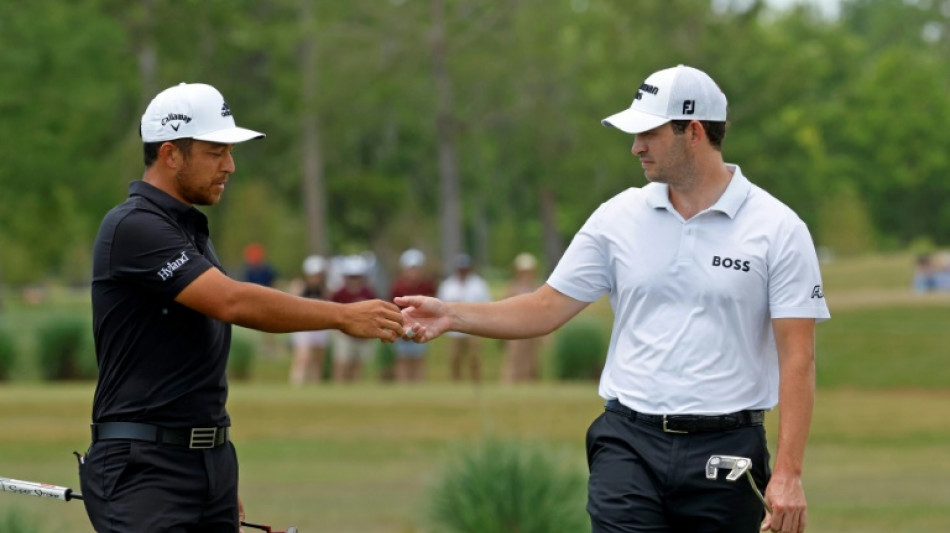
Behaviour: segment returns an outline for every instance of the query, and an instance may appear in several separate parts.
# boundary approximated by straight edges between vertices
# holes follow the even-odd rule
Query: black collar
[[[207,227],[207,219],[205,215],[195,208],[180,201],[158,188],[142,180],[133,181],[129,186],[129,196],[140,196],[150,201],[177,221],[182,222],[199,220],[198,227],[204,226]]]

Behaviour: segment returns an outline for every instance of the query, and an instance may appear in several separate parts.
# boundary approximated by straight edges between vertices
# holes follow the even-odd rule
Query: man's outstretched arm
[[[405,319],[405,326],[413,331],[412,338],[418,342],[427,342],[450,330],[489,338],[506,339],[530,338],[544,335],[557,329],[585,308],[589,303],[574,299],[545,284],[533,292],[493,302],[445,302],[436,298],[421,296],[396,297],[395,303],[404,308],[402,312]]]
[[[402,335],[402,317],[394,304],[380,300],[368,300],[347,304],[300,297],[251,283],[235,281],[216,268],[210,268],[179,293],[175,300],[185,306],[221,321],[249,328],[275,333],[327,329],[337,329],[355,337],[376,338],[386,341],[392,341]]]

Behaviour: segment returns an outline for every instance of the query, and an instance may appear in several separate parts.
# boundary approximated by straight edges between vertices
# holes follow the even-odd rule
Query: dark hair
[[[726,134],[727,122],[702,121],[698,121],[702,125],[711,144],[714,148],[721,151],[721,146]],[[672,120],[671,125],[675,133],[680,134],[684,133],[686,128],[691,121],[689,120]]]
[[[159,141],[157,142],[143,143],[143,158],[145,166],[149,167],[157,160],[160,147],[165,141]],[[185,158],[189,157],[194,140],[193,138],[182,138],[169,141],[177,147],[183,153]]]

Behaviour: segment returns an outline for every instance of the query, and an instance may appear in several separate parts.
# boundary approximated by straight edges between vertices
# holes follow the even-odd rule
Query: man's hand
[[[451,322],[448,306],[442,301],[433,297],[421,296],[396,297],[394,302],[402,308],[402,314],[406,328],[405,337],[418,343],[427,342],[437,337],[449,329]]]
[[[238,498],[238,505],[239,523],[245,521],[246,515],[244,508],[243,503],[239,495]],[[239,533],[244,533],[244,529],[239,527]]]
[[[354,337],[365,338],[377,338],[387,342],[392,342],[403,335],[403,318],[397,306],[391,303],[376,299],[350,303],[343,306],[344,312],[343,323],[340,329],[344,333]]]
[[[773,475],[766,489],[765,498],[772,509],[772,513],[767,515],[760,530],[787,533],[804,533],[807,519],[806,504],[804,492],[800,477]]]

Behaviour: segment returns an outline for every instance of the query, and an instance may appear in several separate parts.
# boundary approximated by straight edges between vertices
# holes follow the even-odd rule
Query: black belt
[[[229,427],[175,428],[169,428],[147,424],[127,422],[108,422],[91,424],[93,442],[102,440],[125,439],[177,445],[195,449],[203,449],[212,448],[223,445],[229,441]]]
[[[623,405],[617,400],[607,400],[605,409],[636,421],[662,428],[664,432],[673,433],[691,433],[724,431],[743,427],[763,425],[765,416],[765,412],[761,410],[746,410],[730,414],[716,415],[656,415],[639,413]]]

